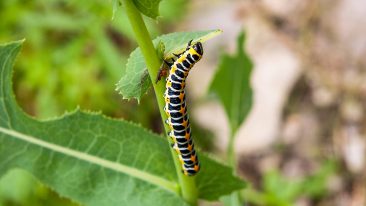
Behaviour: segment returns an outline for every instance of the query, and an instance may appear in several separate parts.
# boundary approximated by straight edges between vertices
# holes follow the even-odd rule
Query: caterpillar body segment
[[[170,69],[166,81],[166,89],[164,95],[165,105],[164,110],[169,118],[164,122],[168,124],[171,130],[168,134],[174,142],[172,146],[177,153],[182,166],[182,170],[185,175],[192,176],[196,174],[200,169],[200,164],[197,155],[195,151],[190,128],[189,117],[187,113],[187,106],[185,100],[185,82],[190,70],[201,58],[203,54],[202,44],[198,42],[191,45],[191,41],[190,41],[185,51],[180,54],[173,54],[178,58],[170,65]],[[161,71],[160,71],[157,79],[161,78]]]

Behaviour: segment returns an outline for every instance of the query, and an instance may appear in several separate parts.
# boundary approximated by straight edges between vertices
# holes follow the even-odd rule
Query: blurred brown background
[[[189,86],[196,98],[201,98],[205,93],[205,84],[209,83],[217,61],[216,55],[224,48],[230,52],[235,51],[235,43],[238,32],[244,28],[248,38],[246,48],[254,63],[252,86],[254,90],[254,104],[250,115],[238,133],[235,145],[240,165],[239,172],[262,193],[266,192],[266,175],[270,175],[272,171],[276,171],[278,180],[284,179],[288,182],[296,181],[300,179],[309,182],[329,161],[336,165],[325,175],[323,193],[312,196],[299,194],[287,204],[300,206],[317,205],[358,206],[366,205],[365,159],[366,125],[365,111],[366,107],[366,17],[366,2],[359,0],[328,0],[320,1],[282,0],[274,1],[264,0],[262,1],[225,1],[195,2],[192,6],[193,12],[179,28],[189,29],[221,28],[225,31],[219,38],[209,42],[206,51],[210,56],[203,59],[202,68],[193,71]],[[229,132],[223,109],[216,101],[197,105],[194,116],[201,125],[214,131],[217,138],[215,143],[223,152],[226,148]],[[277,185],[277,191],[285,190],[287,182],[282,185]]]

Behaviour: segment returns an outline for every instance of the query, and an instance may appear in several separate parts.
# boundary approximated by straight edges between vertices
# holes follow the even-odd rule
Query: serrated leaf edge
[[[173,193],[177,193],[178,189],[178,185],[174,182],[169,181],[155,175],[150,174],[128,166],[97,157],[92,155],[68,148],[47,142],[30,135],[21,133],[18,131],[0,126],[0,132],[8,135],[12,137],[38,146],[76,158],[85,161],[113,170],[117,171],[142,180],[149,183],[159,186]],[[91,115],[100,116],[103,118],[121,122],[123,121],[116,119],[111,118],[104,115],[93,113],[87,113],[80,111],[78,106],[73,112],[67,113],[59,117],[53,119],[61,119],[67,116],[75,115],[80,114],[87,114]],[[25,40],[20,40],[0,45],[2,47],[8,46],[12,44],[16,45],[15,49],[19,48]],[[22,112],[25,117],[38,121],[38,120],[24,112],[16,103],[15,107],[18,107],[18,111]],[[13,92],[11,92],[10,97],[15,104],[16,100]],[[2,70],[6,70],[4,68],[9,63],[5,62],[3,66]],[[125,121],[129,124],[133,126],[133,123]],[[145,129],[147,131],[152,134],[152,132]],[[9,65],[11,68],[14,65]],[[41,122],[45,122],[47,121],[39,121]],[[9,82],[12,84],[12,81]]]

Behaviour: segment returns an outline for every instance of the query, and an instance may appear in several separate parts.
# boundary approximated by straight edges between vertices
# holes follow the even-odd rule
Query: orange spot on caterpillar
[[[192,151],[193,148],[192,145],[188,144],[187,149],[190,151]]]
[[[185,114],[186,110],[185,112],[185,107],[181,106],[180,110],[178,111],[182,114]],[[183,123],[184,123],[184,122],[183,121]],[[182,125],[183,125],[183,124],[182,123]]]
[[[197,164],[194,166],[194,170],[197,172],[200,170],[200,166]]]
[[[187,127],[188,123],[188,121],[187,120],[183,120],[182,125],[182,126]]]
[[[196,158],[197,160],[196,156],[191,155],[190,159],[191,159],[192,162],[196,162]]]
[[[185,139],[188,140],[190,139],[190,133],[186,133],[185,135]]]
[[[180,101],[183,101],[184,96],[185,96],[184,92],[180,92],[179,97]]]

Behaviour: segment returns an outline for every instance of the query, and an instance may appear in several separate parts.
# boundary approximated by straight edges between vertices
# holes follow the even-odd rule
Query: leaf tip
[[[19,40],[8,42],[0,45],[5,47],[8,46],[13,46],[11,45],[18,47],[22,45],[26,39],[24,38]]]
[[[215,29],[217,30],[212,30],[207,34],[198,39],[198,41],[203,42],[207,41],[208,40],[217,36],[223,32],[223,30],[219,29]]]
[[[222,29],[218,29],[214,32],[218,34],[224,33],[223,32],[223,30]]]

